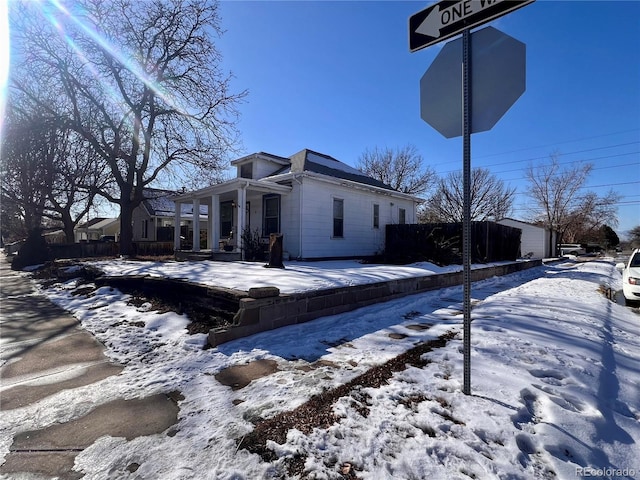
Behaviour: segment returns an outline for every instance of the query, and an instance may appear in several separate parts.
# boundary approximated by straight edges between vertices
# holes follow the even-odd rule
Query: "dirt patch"
[[[308,435],[315,428],[327,428],[339,420],[333,412],[333,405],[340,397],[351,396],[355,402],[360,403],[362,409],[360,413],[364,416],[368,413],[367,396],[360,392],[362,388],[377,388],[384,383],[395,373],[406,369],[408,364],[420,368],[424,367],[429,361],[422,358],[424,354],[441,347],[445,346],[448,341],[456,336],[455,332],[450,331],[431,341],[422,343],[381,365],[374,367],[345,384],[312,397],[304,404],[291,411],[281,413],[271,418],[258,422],[252,432],[244,437],[239,442],[238,447],[260,455],[266,461],[273,461],[277,459],[276,453],[266,447],[268,439],[280,444],[285,443],[287,432],[293,427]]]
[[[433,324],[425,323],[421,323],[419,324],[415,324],[407,325],[406,328],[410,330],[418,331],[422,331],[427,330],[433,326]]]
[[[214,376],[222,385],[230,386],[234,391],[245,387],[253,380],[275,373],[278,369],[278,365],[276,361],[272,360],[260,359],[245,365],[236,365],[223,370]]]
[[[408,337],[408,335],[399,333],[391,333],[387,335],[389,336],[388,337],[392,339],[399,340],[404,339]]]

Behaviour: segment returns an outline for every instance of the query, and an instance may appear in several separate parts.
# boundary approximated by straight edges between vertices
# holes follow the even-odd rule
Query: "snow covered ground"
[[[350,463],[359,479],[435,479],[640,478],[640,317],[627,308],[607,300],[599,291],[602,285],[621,290],[621,278],[611,262],[601,260],[581,263],[570,261],[473,283],[471,397],[462,394],[462,288],[454,287],[408,297],[230,342],[209,350],[202,350],[206,335],[186,335],[187,319],[174,313],[156,314],[148,306],[127,306],[127,295],[103,286],[93,296],[73,295],[74,280],[43,291],[56,303],[68,309],[107,346],[110,357],[126,366],[121,374],[86,387],[60,392],[29,407],[3,412],[0,431],[0,458],[7,454],[15,432],[38,429],[83,415],[91,407],[119,398],[132,398],[176,390],[181,392],[179,420],[172,433],[132,439],[103,437],[76,457],[76,469],[91,479],[287,479],[285,460],[299,454],[305,458],[306,478],[339,479],[342,465]],[[253,430],[252,421],[300,406],[312,396],[342,384],[420,343],[451,331],[459,333],[443,347],[426,354],[430,364],[398,372],[379,388],[368,388],[338,400],[333,408],[340,421],[326,429],[315,429],[310,435],[291,429],[284,444],[269,444],[279,458],[269,463],[237,446],[239,440]],[[396,275],[425,274],[428,264],[403,267],[355,268],[350,273],[333,271],[330,263],[297,266],[309,276],[288,277],[293,267],[279,271],[283,290],[378,281]],[[206,264],[167,264],[174,272],[159,271],[160,265],[117,261],[100,263],[107,272],[164,274],[243,289],[241,282],[229,286],[220,280],[230,274],[206,270]],[[258,360],[277,361],[278,371],[235,390],[216,381],[215,375],[228,367]],[[255,282],[272,273],[267,269],[250,273],[245,265],[241,273]],[[134,462],[141,466],[133,474],[126,467]],[[369,413],[358,408],[365,397]]]
[[[111,276],[124,275],[144,275],[187,279],[194,282],[206,285],[217,286],[246,291],[253,287],[274,286],[278,287],[282,293],[295,293],[304,291],[379,282],[395,278],[408,278],[462,270],[462,266],[456,265],[441,267],[425,262],[416,263],[409,265],[394,265],[364,264],[356,260],[346,260],[319,262],[285,262],[286,269],[276,269],[264,268],[264,263],[254,262],[221,262],[203,261],[181,262],[146,262],[120,260],[116,261],[97,261],[87,262]],[[495,264],[486,264],[482,267]]]

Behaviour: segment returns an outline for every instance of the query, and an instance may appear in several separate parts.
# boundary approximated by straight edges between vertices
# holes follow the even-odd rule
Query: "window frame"
[[[148,226],[149,220],[147,219],[143,219],[141,222],[142,227],[141,238],[142,239],[148,239]]]
[[[344,238],[344,199],[342,198],[332,197],[332,217],[333,221],[332,230],[332,237],[337,239]],[[339,204],[340,206],[339,212],[340,216],[336,216],[336,205]]]
[[[270,233],[280,233],[281,227],[281,194],[267,194],[263,195],[262,202],[262,237],[269,237]],[[271,216],[267,217],[267,202],[271,201],[276,199],[277,203],[277,211],[276,215]],[[276,227],[277,227],[275,231],[268,231],[271,230],[267,228],[267,221],[275,218],[276,220]]]
[[[248,162],[241,165],[240,166],[240,178],[251,179],[253,179],[253,162]],[[246,170],[248,167],[249,171],[247,172]],[[245,176],[248,172],[249,176]]]
[[[372,211],[373,217],[373,224],[372,228],[375,229],[379,229],[380,227],[380,204],[374,202],[373,207],[373,213]]]
[[[405,223],[406,225],[406,209],[401,207],[399,207],[398,210],[398,224],[404,225]]]
[[[233,220],[234,214],[234,204],[233,200],[228,201],[220,202],[220,208],[219,221],[220,235],[222,238],[226,238],[230,236],[233,230],[234,226]],[[224,220],[223,209],[227,209],[227,207],[230,214],[230,220]],[[229,227],[226,231],[223,227],[225,223],[229,223]]]

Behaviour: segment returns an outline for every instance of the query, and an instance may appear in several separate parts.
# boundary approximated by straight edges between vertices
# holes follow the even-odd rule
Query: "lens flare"
[[[8,0],[0,0],[0,137],[2,136],[5,113],[6,97],[10,58],[10,42],[9,25],[8,4]]]
[[[74,39],[66,25],[72,26],[101,48],[105,53],[130,72],[162,101],[171,108],[182,114],[188,115],[186,109],[179,105],[177,101],[160,86],[155,81],[144,69],[137,60],[136,56],[126,51],[124,46],[116,45],[104,38],[93,26],[88,18],[78,12],[74,12],[69,9],[59,0],[49,0],[48,4],[55,8],[42,8],[41,10],[44,16],[61,36],[67,44],[82,61],[83,65],[96,79],[100,80],[102,87],[107,95],[111,97],[113,106],[123,109],[122,100],[122,94],[116,91],[115,83],[110,86],[99,73],[93,65],[86,54]]]

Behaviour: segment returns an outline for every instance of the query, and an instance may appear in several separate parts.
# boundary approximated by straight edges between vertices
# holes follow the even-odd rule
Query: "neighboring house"
[[[176,196],[178,192],[167,190],[147,188],[143,190],[144,199],[140,205],[134,209],[132,217],[133,225],[133,241],[173,241],[174,237],[175,211],[175,204],[171,198]],[[180,223],[182,235],[186,237],[188,232],[193,231],[193,205],[183,204]],[[200,217],[204,226],[207,216],[207,209],[206,205],[200,205]]]
[[[290,258],[309,259],[371,256],[384,249],[385,224],[416,223],[416,208],[422,199],[398,191],[327,155],[305,149],[288,158],[262,152],[249,155],[231,162],[237,169],[237,178],[196,191],[177,195],[173,200],[184,209],[186,204],[195,209],[206,204],[208,213],[205,225],[199,226],[207,231],[207,248],[216,251],[221,244],[220,240],[233,236],[235,251],[242,251],[239,240],[246,227],[258,234],[266,244],[271,233],[282,233],[284,249]],[[174,236],[175,249],[179,249],[180,239]],[[200,250],[194,241],[193,251]],[[176,221],[182,221],[177,214]]]
[[[49,232],[43,234],[44,239],[47,244],[62,244],[66,243],[66,236],[63,230],[57,230]]]
[[[98,217],[78,225],[74,230],[75,242],[88,241],[99,241],[104,236],[113,236],[117,239],[119,238],[120,226],[119,218],[108,218]]]
[[[553,249],[556,244],[556,232],[552,232],[547,228],[526,222],[509,218],[504,218],[496,223],[508,226],[518,228],[522,230],[521,241],[521,256],[526,256],[530,253],[532,258],[549,258],[555,256]]]

